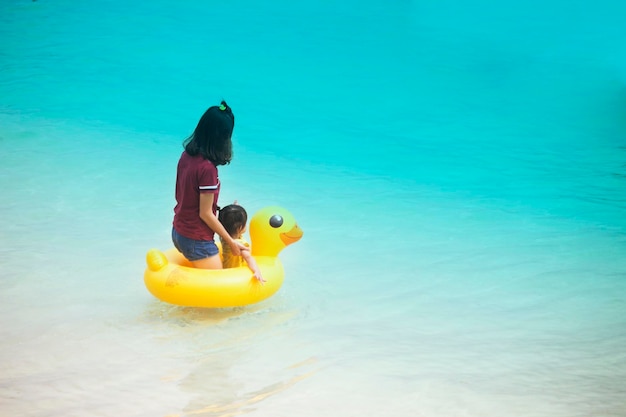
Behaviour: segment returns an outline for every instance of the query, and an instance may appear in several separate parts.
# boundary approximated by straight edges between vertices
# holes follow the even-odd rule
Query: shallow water
[[[256,416],[625,416],[626,338],[626,81],[624,5],[603,0],[592,9],[554,1],[514,7],[480,2],[474,8],[451,1],[439,2],[271,4],[189,2],[184,6],[166,0],[142,4],[8,1],[0,5],[0,260],[2,267],[0,301],[0,412],[30,416],[229,416],[246,414]],[[220,170],[223,202],[236,199],[251,211],[278,203],[293,212],[306,236],[281,254],[287,277],[279,293],[262,303],[244,308],[213,310],[174,307],[155,300],[143,286],[144,255],[150,247],[169,248],[175,166],[184,140],[206,107],[224,98],[233,106],[237,119],[234,162]]]

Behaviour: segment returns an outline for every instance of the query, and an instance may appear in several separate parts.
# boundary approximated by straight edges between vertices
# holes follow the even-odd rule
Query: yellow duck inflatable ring
[[[149,250],[146,256],[147,267],[144,274],[144,281],[147,288],[155,297],[164,302],[182,306],[217,308],[242,306],[259,302],[271,296],[278,291],[284,281],[284,272],[282,264],[278,257],[279,252],[287,246],[299,240],[303,235],[292,214],[284,208],[274,206],[261,209],[250,220],[251,251],[266,282],[262,284],[256,280],[247,266],[217,270],[194,269],[188,260],[174,248],[163,252],[156,249]]]

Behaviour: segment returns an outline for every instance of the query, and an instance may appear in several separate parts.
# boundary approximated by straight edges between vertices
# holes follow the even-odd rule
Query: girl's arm
[[[200,193],[199,216],[210,228],[222,238],[222,241],[227,243],[231,248],[233,255],[240,256],[243,249],[246,249],[246,247],[232,238],[215,215],[212,210],[214,199],[214,193]]]
[[[252,256],[248,247],[245,250],[241,249],[241,256],[246,262],[249,268],[253,273],[254,277],[262,284],[266,281],[262,276],[259,268],[255,260]]]

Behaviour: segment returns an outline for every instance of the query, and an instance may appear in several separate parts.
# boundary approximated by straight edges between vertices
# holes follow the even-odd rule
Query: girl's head
[[[247,220],[247,214],[244,208],[236,204],[232,204],[224,207],[219,210],[219,221],[221,222],[225,229],[231,237],[238,238],[241,234],[245,232]]]
[[[184,142],[184,146],[187,153],[194,156],[199,154],[216,165],[222,165],[229,164],[232,158],[232,143],[231,139],[234,126],[234,116],[230,107],[223,100],[219,106],[212,106],[204,113],[192,135]]]

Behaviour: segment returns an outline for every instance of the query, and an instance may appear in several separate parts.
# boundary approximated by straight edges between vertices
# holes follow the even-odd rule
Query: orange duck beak
[[[289,245],[301,239],[303,235],[303,231],[302,230],[297,224],[295,224],[292,229],[287,232],[281,233],[280,236],[281,241],[285,244],[285,246]]]

